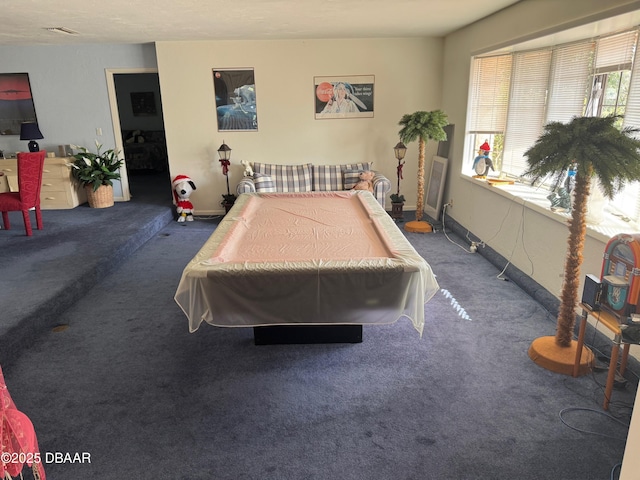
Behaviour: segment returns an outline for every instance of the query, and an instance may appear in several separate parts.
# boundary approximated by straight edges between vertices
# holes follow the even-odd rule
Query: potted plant
[[[112,149],[101,151],[102,145],[96,141],[96,153],[93,153],[84,147],[75,145],[71,146],[79,152],[72,156],[75,160],[70,164],[73,178],[85,188],[90,207],[95,208],[106,208],[114,205],[113,194],[113,180],[119,180],[121,177],[119,170],[123,162],[119,157],[119,151]]]
[[[405,201],[405,197],[399,193],[395,193],[390,195],[391,202],[392,204],[392,208],[391,215],[394,220],[402,221],[404,219],[403,210],[403,206]]]
[[[221,204],[225,209],[225,213],[228,213],[231,208],[234,204],[236,199],[237,198],[235,194],[228,193],[222,195],[223,199],[222,203]]]
[[[562,288],[555,336],[540,337],[530,345],[529,357],[537,364],[557,373],[572,374],[577,351],[577,342],[572,339],[575,325],[580,275],[586,230],[586,211],[592,178],[598,181],[606,197],[610,199],[628,182],[640,180],[640,139],[633,138],[640,130],[631,127],[620,130],[614,125],[619,116],[603,117],[575,117],[569,123],[552,122],[546,125],[542,134],[535,143],[525,154],[529,166],[525,174],[533,178],[534,182],[548,176],[555,180],[555,187],[565,180],[567,173],[572,166],[576,166],[574,196],[569,225],[569,234],[564,269],[564,279]],[[587,351],[587,355],[580,354],[584,361],[580,366],[579,373],[587,373],[593,356]]]
[[[399,204],[403,204],[405,201],[405,197],[401,194],[395,193],[390,195],[391,202],[394,204],[399,203]]]
[[[409,222],[405,225],[405,230],[412,232],[425,233],[432,231],[432,227],[426,222],[422,221],[424,206],[424,198],[425,152],[426,142],[430,139],[438,141],[444,141],[448,138],[443,128],[448,122],[446,114],[441,109],[428,112],[424,111],[419,111],[412,114],[407,114],[402,117],[399,123],[403,128],[399,131],[400,141],[406,144],[418,139],[419,141],[418,174],[418,182],[416,212],[416,220]]]

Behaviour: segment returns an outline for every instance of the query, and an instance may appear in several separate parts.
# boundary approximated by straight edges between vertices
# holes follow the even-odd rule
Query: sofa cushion
[[[356,164],[342,165],[343,183],[343,189],[348,190],[352,189],[359,181],[359,175],[361,172],[370,170],[372,165],[371,161],[366,163],[360,163]]]
[[[343,190],[343,182],[342,165],[313,165],[313,191],[334,191]]]
[[[307,192],[312,191],[312,164],[294,165],[279,165],[254,162],[253,167],[254,173],[259,173],[267,175],[271,177],[275,183],[276,191],[281,192]]]
[[[276,192],[276,186],[271,176],[264,174],[258,173],[254,173],[254,176],[253,176],[255,188],[257,192]]]

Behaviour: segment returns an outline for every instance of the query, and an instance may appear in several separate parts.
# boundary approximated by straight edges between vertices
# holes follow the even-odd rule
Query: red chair
[[[0,193],[0,209],[2,216],[5,229],[10,230],[10,225],[8,211],[22,211],[27,236],[32,236],[32,230],[29,212],[30,208],[35,208],[36,221],[38,230],[42,230],[42,219],[40,205],[40,195],[46,151],[40,151],[36,152],[22,152],[18,153],[17,160],[18,192],[6,192]]]

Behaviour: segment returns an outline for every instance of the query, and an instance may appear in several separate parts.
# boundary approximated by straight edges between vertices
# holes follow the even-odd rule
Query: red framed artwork
[[[19,135],[21,123],[26,122],[37,122],[28,73],[0,73],[0,135]]]

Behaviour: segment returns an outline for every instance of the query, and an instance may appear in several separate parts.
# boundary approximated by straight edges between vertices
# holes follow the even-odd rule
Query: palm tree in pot
[[[444,141],[448,138],[443,128],[448,122],[446,114],[440,110],[428,111],[418,111],[412,114],[405,114],[401,119],[399,123],[402,127],[399,133],[400,140],[405,144],[418,140],[419,144],[418,167],[418,183],[416,213],[416,220],[405,223],[405,230],[412,232],[426,233],[432,231],[432,227],[426,222],[422,221],[424,206],[424,196],[425,154],[426,142],[430,139],[438,141]]]
[[[610,199],[628,182],[640,180],[640,139],[633,138],[640,130],[631,127],[620,130],[614,125],[619,116],[602,117],[575,117],[569,123],[552,122],[546,125],[542,134],[531,148],[526,153],[528,168],[524,175],[532,177],[534,182],[549,176],[554,179],[556,188],[564,180],[570,168],[577,166],[575,177],[574,197],[569,227],[569,234],[564,269],[564,279],[562,288],[555,336],[543,337],[534,340],[529,349],[529,356],[537,364],[557,373],[572,374],[576,354],[577,342],[572,339],[575,325],[580,275],[586,231],[587,202],[590,192],[592,178],[598,181],[606,197]],[[591,352],[587,350],[581,354],[580,374],[587,373],[593,360]]]

